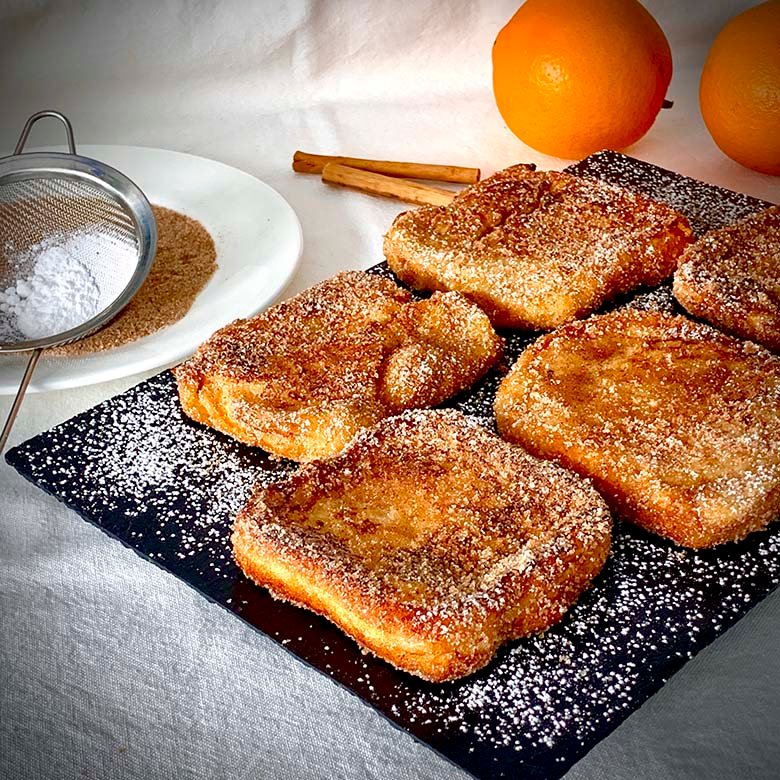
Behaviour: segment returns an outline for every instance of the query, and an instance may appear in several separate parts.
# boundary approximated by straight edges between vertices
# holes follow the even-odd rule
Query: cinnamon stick
[[[392,198],[419,205],[447,205],[455,196],[457,192],[436,188],[405,179],[392,177],[332,162],[324,165],[322,172],[322,182],[352,188],[360,191]]]
[[[351,167],[395,177],[462,183],[470,184],[480,180],[480,168],[405,162],[397,162],[338,156],[319,155],[296,151],[293,158],[293,170],[304,173],[322,173],[324,166],[329,163],[337,163]]]

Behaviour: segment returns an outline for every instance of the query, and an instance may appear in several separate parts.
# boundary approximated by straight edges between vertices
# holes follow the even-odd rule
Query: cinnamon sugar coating
[[[453,410],[415,410],[383,421],[358,436],[338,457],[304,465],[290,479],[257,489],[234,523],[233,545],[237,561],[247,575],[276,595],[325,615],[366,648],[400,668],[430,680],[441,681],[466,675],[485,665],[505,640],[545,629],[560,618],[600,570],[609,551],[611,520],[604,502],[588,482],[554,464],[534,458],[519,447],[504,442],[473,419]]]
[[[191,418],[276,455],[302,461],[335,455],[358,431],[405,409],[437,405],[477,381],[501,357],[503,344],[480,309],[457,293],[440,294],[419,302],[390,280],[362,272],[343,272],[257,316],[235,322],[214,334],[190,359],[175,370],[182,407]]]
[[[463,190],[447,207],[426,207],[400,214],[385,237],[384,250],[389,266],[402,280],[417,289],[459,291],[480,304],[496,326],[535,330],[552,328],[589,313],[617,295],[644,285],[656,285],[673,273],[682,249],[693,239],[687,219],[666,205],[604,182],[557,172],[539,172],[518,164]]]
[[[214,241],[204,226],[196,220],[173,210],[152,204],[157,230],[157,243],[155,257],[149,274],[141,287],[122,311],[105,326],[85,338],[49,349],[47,355],[77,357],[116,348],[136,341],[179,321],[187,314],[197,297],[217,270],[217,255]]]
[[[731,338],[706,325],[660,312],[625,309],[568,325],[541,338],[525,350],[500,387],[494,405],[500,435],[542,457],[551,458],[592,479],[613,510],[629,520],[687,547],[706,547],[738,539],[766,525],[780,514],[780,359],[759,346]]]
[[[730,226],[709,232],[684,252],[674,279],[674,295],[688,311],[727,332],[759,343],[776,352],[780,351],[780,206],[773,206]]]

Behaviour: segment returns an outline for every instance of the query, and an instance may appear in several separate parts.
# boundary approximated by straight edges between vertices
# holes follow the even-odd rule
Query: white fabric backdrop
[[[521,160],[556,169],[566,164],[526,149],[503,127],[490,91],[490,50],[493,39],[519,2],[333,0],[329,2],[81,1],[5,0],[0,9],[0,153],[10,152],[26,115],[42,108],[59,108],[71,116],[79,142],[159,146],[216,158],[260,177],[279,190],[300,214],[305,239],[304,259],[287,295],[343,269],[365,267],[381,260],[381,236],[402,205],[323,187],[315,177],[295,176],[288,170],[293,149],[482,166],[486,173]],[[118,545],[30,486],[2,463],[0,467],[0,777],[43,778],[253,777],[440,778],[465,776],[329,681],[290,658],[281,649]],[[780,596],[776,593],[700,656],[571,771],[570,778],[775,777],[780,761],[777,721],[780,710]],[[706,132],[697,110],[697,78],[709,44],[725,20],[749,3],[648,1],[647,5],[671,39],[676,71],[668,96],[676,103],[629,153],[673,170],[779,202],[780,180],[747,171],[721,155]],[[20,441],[138,382],[138,376],[104,385],[28,398],[11,443]],[[31,144],[59,142],[58,127],[36,127]]]

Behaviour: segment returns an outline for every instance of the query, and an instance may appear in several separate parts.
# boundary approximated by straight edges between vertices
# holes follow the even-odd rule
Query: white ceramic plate
[[[103,382],[175,363],[194,351],[196,347],[218,328],[235,319],[256,313],[269,305],[280,294],[297,267],[302,251],[301,226],[291,206],[272,188],[247,173],[209,159],[156,148],[98,145],[80,145],[78,154],[103,161],[123,172],[141,188],[152,203],[174,209],[201,222],[212,236],[216,245],[218,269],[184,318],[170,326],[130,344],[104,352],[77,358],[41,357],[28,392],[61,389]],[[15,394],[26,362],[26,355],[0,355],[0,395]]]

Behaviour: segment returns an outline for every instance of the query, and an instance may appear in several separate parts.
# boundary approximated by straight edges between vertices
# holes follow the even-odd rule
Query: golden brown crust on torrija
[[[249,577],[278,596],[326,616],[367,649],[394,665],[431,681],[443,681],[470,674],[485,665],[504,641],[547,628],[561,617],[601,569],[609,551],[611,521],[606,505],[590,484],[556,465],[537,459],[485,430],[479,423],[453,410],[415,410],[383,421],[361,434],[336,458],[305,464],[288,480],[257,490],[236,519],[232,541],[237,562]]]
[[[757,345],[736,340],[708,326],[680,316],[626,309],[565,326],[528,346],[499,388],[494,406],[500,435],[540,456],[554,459],[592,480],[615,512],[639,525],[688,547],[707,547],[738,539],[768,524],[780,514],[780,359]]]
[[[610,184],[564,173],[535,171],[526,166],[513,166],[463,190],[448,206],[422,208],[400,214],[385,237],[384,250],[389,266],[402,280],[416,289],[459,291],[481,305],[496,326],[533,330],[551,328],[592,312],[610,298],[643,285],[656,285],[673,274],[681,251],[693,238],[687,219],[668,206]]]
[[[776,352],[780,351],[780,206],[774,206],[730,226],[709,232],[684,252],[674,279],[674,295],[688,311],[729,333],[759,343]]]
[[[192,358],[174,370],[183,409],[193,419],[274,454],[299,461],[334,455],[360,430],[404,409],[437,405],[473,384],[502,357],[503,343],[482,311],[459,294],[440,294],[415,302],[409,293],[390,280],[358,271],[342,273],[255,317],[237,321],[215,333]]]

